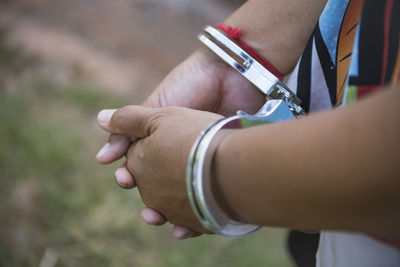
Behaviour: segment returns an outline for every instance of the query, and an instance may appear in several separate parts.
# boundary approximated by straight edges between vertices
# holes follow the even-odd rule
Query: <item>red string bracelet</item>
[[[283,78],[283,75],[265,58],[261,55],[253,48],[248,44],[240,38],[242,34],[242,32],[241,28],[238,28],[227,26],[221,23],[217,23],[215,27],[225,32],[228,36],[236,41],[238,45],[239,45],[251,56],[272,73],[280,80],[284,79]]]

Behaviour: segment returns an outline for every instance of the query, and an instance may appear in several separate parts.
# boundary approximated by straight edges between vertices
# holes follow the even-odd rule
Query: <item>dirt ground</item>
[[[39,56],[53,75],[62,82],[72,76],[89,80],[116,93],[131,96],[134,103],[138,103],[156,86],[169,70],[199,46],[196,36],[203,26],[208,24],[212,25],[223,20],[244,1],[221,1],[205,0],[199,1],[179,0],[76,0],[0,0],[0,24],[5,25],[10,29],[9,36],[10,42],[22,47],[27,53]]]

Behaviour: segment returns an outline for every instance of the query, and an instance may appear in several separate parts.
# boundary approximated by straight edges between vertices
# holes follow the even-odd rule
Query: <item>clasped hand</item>
[[[209,232],[203,228],[195,216],[190,206],[186,191],[186,181],[185,177],[187,160],[191,147],[201,130],[222,117],[218,114],[178,107],[158,108],[151,108],[139,106],[127,106],[120,109],[112,110],[102,110],[98,116],[98,122],[101,127],[111,134],[136,137],[136,141],[132,142],[126,154],[127,161],[126,167],[133,176],[143,201],[146,206],[161,213],[167,220],[173,224],[187,227],[201,233]]]
[[[121,109],[112,116],[112,111],[101,112],[100,119],[104,121],[99,123],[104,129],[112,133],[106,145],[101,149],[96,157],[100,163],[108,164],[127,155],[129,160],[116,170],[115,175],[117,183],[123,188],[133,188],[138,184],[139,190],[147,207],[142,212],[143,219],[148,223],[154,225],[159,225],[169,220],[175,225],[174,234],[177,238],[182,239],[199,235],[199,233],[189,228],[195,220],[187,204],[184,186],[184,173],[188,154],[191,146],[201,130],[211,122],[221,117],[215,114],[179,108],[155,109],[148,109],[132,106]],[[257,90],[237,72],[228,66],[223,64],[205,49],[200,49],[175,68],[161,83],[143,104],[148,107],[184,106],[193,109],[210,111],[226,116],[232,115],[239,109],[252,113],[257,111],[263,105],[265,96]],[[162,211],[156,208],[162,205],[173,203],[172,198],[176,200],[182,200],[179,205],[187,210],[174,209],[172,205],[165,215],[166,206]],[[151,136],[139,135],[137,130],[147,126],[155,131]],[[117,118],[116,125],[117,129],[108,128],[106,119]],[[137,136],[142,137],[139,141],[135,142],[128,151],[131,140],[128,136]],[[182,225],[176,213],[186,214]],[[145,118],[150,119],[150,124],[142,125],[137,122],[144,122]],[[196,223],[194,228],[203,231]],[[132,173],[128,172],[127,163]],[[147,117],[138,117],[139,114]],[[141,158],[139,150],[143,153]],[[136,127],[133,134],[133,127]]]

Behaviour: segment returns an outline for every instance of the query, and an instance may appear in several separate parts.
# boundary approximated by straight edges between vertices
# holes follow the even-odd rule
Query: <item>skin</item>
[[[127,153],[127,168],[134,176],[144,203],[148,206],[160,212],[172,223],[176,225],[184,225],[201,232],[207,232],[200,225],[193,213],[188,201],[187,195],[180,193],[186,191],[185,176],[187,158],[192,145],[200,131],[213,122],[223,117],[218,114],[190,109],[173,107],[167,108],[150,108],[135,106],[128,106],[115,111],[109,123],[98,122],[103,128],[111,133],[129,135],[140,137],[136,142],[131,145]],[[170,151],[174,151],[173,157],[169,157]],[[165,131],[168,127],[169,131],[167,136]],[[167,202],[171,205],[162,205]]]
[[[239,221],[253,224],[284,227],[295,229],[324,229],[357,231],[381,235],[396,236],[400,235],[400,195],[397,191],[400,187],[399,151],[400,121],[397,109],[397,103],[400,98],[400,86],[398,85],[345,108],[328,111],[285,123],[255,127],[237,131],[226,137],[219,146],[214,159],[213,174],[215,194],[230,217]]]
[[[179,65],[165,78],[159,86],[142,105],[150,107],[180,106],[207,111],[211,111],[226,116],[232,115],[239,109],[252,113],[256,112],[264,102],[264,96],[238,73],[224,64],[206,49],[202,48],[195,52],[187,59]],[[321,12],[326,2],[325,0],[283,0],[279,1],[267,0],[249,0],[225,21],[226,25],[242,28],[243,32],[242,38],[266,58],[284,75],[288,74],[294,67],[304,48]],[[126,135],[112,134],[106,145],[99,152],[96,158],[101,164],[108,164],[124,156],[131,141]],[[125,162],[115,173],[117,183],[124,188],[132,188],[136,186],[135,177],[127,170]],[[161,213],[149,208],[145,208],[142,213],[143,217],[147,223],[158,225],[165,222],[165,216]],[[191,237],[198,234],[183,227],[176,227],[175,235],[179,238]]]
[[[346,108],[325,112],[286,122],[230,131],[219,145],[213,159],[212,178],[215,182],[213,190],[219,204],[232,219],[252,224],[308,229],[350,230],[382,235],[400,235],[400,196],[397,191],[400,186],[398,162],[400,123],[396,105],[400,95],[400,85],[378,93]],[[144,201],[163,213],[170,222],[204,233],[190,207],[185,188],[185,174],[187,157],[194,140],[205,126],[222,117],[218,114],[178,107],[162,108],[149,108],[137,106],[129,106],[116,110],[103,110],[99,115],[99,125],[109,133],[139,136],[139,140],[131,145],[127,154],[128,170],[134,174]]]

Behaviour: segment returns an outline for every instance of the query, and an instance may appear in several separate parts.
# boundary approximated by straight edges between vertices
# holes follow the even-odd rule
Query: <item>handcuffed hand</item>
[[[235,70],[224,64],[208,51],[202,48],[179,65],[169,74],[152,94],[147,99],[144,103],[145,106],[155,107],[176,106],[182,106],[202,110],[211,111],[226,116],[232,115],[239,109],[252,113],[256,112],[260,108],[264,102],[264,95],[257,90]],[[107,164],[116,161],[124,156],[131,141],[129,137],[122,135],[112,134],[107,143],[100,151],[96,157],[100,163]],[[124,188],[132,188],[136,186],[135,180],[126,167],[126,162],[121,167],[116,170],[115,175],[116,180],[119,185]],[[148,223],[154,225],[161,225],[166,221],[164,217],[161,213],[149,208],[145,208],[142,213],[143,219]],[[174,235],[181,239],[190,236],[195,236],[196,233],[185,227],[178,226],[174,228]]]
[[[210,124],[223,117],[217,114],[208,112],[176,107],[162,108],[150,108],[139,106],[128,106],[115,110],[103,110],[99,113],[98,122],[103,129],[115,135],[132,136],[139,138],[131,144],[127,153],[127,168],[134,177],[143,201],[147,207],[160,212],[167,220],[173,224],[186,227],[201,233],[209,233],[198,221],[191,208],[186,191],[186,166],[190,150],[199,133]]]

